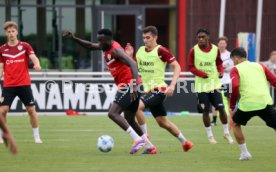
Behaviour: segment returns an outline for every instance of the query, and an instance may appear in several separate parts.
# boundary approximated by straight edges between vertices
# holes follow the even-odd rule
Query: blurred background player
[[[8,21],[4,23],[4,30],[8,40],[5,44],[0,47],[0,78],[2,78],[4,72],[4,80],[2,93],[0,103],[0,114],[6,118],[6,115],[9,110],[12,103],[15,97],[18,96],[19,98],[25,106],[30,118],[31,125],[33,130],[34,139],[35,143],[42,143],[42,140],[40,138],[38,123],[38,116],[35,107],[35,103],[32,92],[31,87],[31,82],[28,69],[29,61],[29,57],[33,63],[33,68],[38,71],[41,70],[40,62],[39,61],[30,45],[17,39],[18,31],[18,27],[16,23],[12,21]],[[4,143],[1,139],[0,142]]]
[[[222,85],[222,93],[223,101],[225,108],[225,110],[228,116],[230,115],[229,106],[229,101],[231,90],[231,86],[230,71],[233,67],[234,65],[232,60],[230,57],[230,51],[227,50],[228,40],[228,38],[224,36],[218,38],[218,44],[217,44],[220,51],[220,54],[223,64],[224,71],[223,76],[221,79]],[[216,126],[217,125],[216,120],[217,122],[217,112],[214,107],[212,110],[213,119],[211,123],[212,126]]]
[[[97,39],[98,37],[98,43],[94,43],[80,39],[70,32],[68,31],[64,32],[64,36],[70,37],[75,41],[82,46],[91,50],[102,50],[104,53],[104,58],[106,62],[108,68],[111,74],[114,78],[115,83],[119,89],[116,94],[115,99],[108,113],[108,117],[129,134],[133,138],[134,142],[130,154],[134,154],[145,146],[148,148],[155,148],[152,144],[147,138],[147,135],[143,133],[139,126],[135,120],[135,114],[137,110],[139,103],[140,97],[140,93],[137,88],[140,83],[138,78],[138,72],[136,63],[126,54],[125,54],[124,50],[119,43],[113,40],[111,30],[107,29],[102,29],[98,31]],[[124,111],[125,119],[120,115]]]
[[[272,100],[269,89],[268,82],[274,87],[276,87],[276,76],[271,73],[266,67],[257,63],[247,61],[247,55],[246,51],[242,48],[235,48],[231,53],[231,57],[235,65],[235,66],[231,71],[230,75],[232,79],[232,91],[230,103],[230,107],[233,112],[233,131],[236,139],[240,147],[241,151],[239,160],[248,160],[253,159],[247,148],[244,135],[242,131],[241,125],[245,126],[250,119],[255,116],[259,116],[259,117],[266,122],[266,125],[272,128],[276,131],[276,110],[272,106]],[[236,103],[238,103],[237,108],[235,110]]]
[[[6,123],[6,122],[5,118],[1,115],[0,116],[0,129],[2,130],[2,134],[1,138],[6,145],[9,149],[12,154],[16,154],[17,152],[17,147],[14,139],[11,132],[10,131]]]
[[[209,117],[210,103],[219,111],[220,115],[220,119],[223,125],[224,137],[230,145],[234,142],[229,132],[227,120],[227,116],[225,111],[220,90],[221,86],[221,82],[220,80],[223,76],[223,67],[219,49],[215,45],[210,43],[209,38],[210,32],[205,29],[201,28],[197,31],[196,35],[198,43],[190,50],[188,58],[188,63],[189,69],[195,76],[195,87],[194,89],[197,94],[198,102],[198,106],[199,110],[203,113],[203,120],[205,128],[207,133],[208,139],[211,144],[216,144],[217,142],[214,137],[211,127],[210,116]]]
[[[262,64],[272,73],[275,75],[276,75],[276,51],[273,51],[270,53],[269,60],[262,62],[260,63]],[[273,106],[276,107],[276,89],[274,88],[272,95],[272,97],[274,101],[274,102]]]
[[[154,26],[148,26],[143,29],[143,39],[145,46],[141,46],[138,50],[136,54],[136,58],[144,89],[145,93],[142,95],[138,110],[136,114],[137,120],[142,129],[147,133],[147,131],[144,114],[144,109],[149,108],[151,112],[159,126],[167,130],[181,142],[183,151],[186,152],[193,147],[192,142],[188,141],[174,123],[169,120],[167,116],[167,112],[163,103],[167,96],[172,96],[174,92],[175,86],[179,77],[180,71],[180,67],[174,56],[164,47],[157,43],[158,35],[158,29]],[[168,63],[173,69],[173,79],[168,87],[164,80],[165,74],[165,68]],[[133,55],[133,48],[128,44],[126,48],[126,53],[127,51],[132,58]],[[150,150],[147,151],[150,153]]]

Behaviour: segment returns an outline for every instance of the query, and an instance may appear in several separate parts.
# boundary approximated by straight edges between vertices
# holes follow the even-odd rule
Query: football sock
[[[141,140],[141,138],[134,130],[130,125],[129,127],[126,131],[133,139],[135,142]]]
[[[146,123],[142,125],[139,125],[144,134],[148,135],[147,134],[147,124]]]
[[[228,124],[223,124],[224,135],[225,134],[229,134]]]
[[[147,148],[154,147],[154,146],[147,137],[146,133],[145,135],[144,133],[141,137],[146,141],[146,143],[145,147]]]
[[[179,141],[183,144],[184,144],[186,140],[187,140],[181,132],[180,132],[178,136],[177,136]]]
[[[243,153],[247,153],[248,152],[247,148],[246,143],[242,144],[239,145],[241,150]]]
[[[212,131],[211,126],[209,127],[205,127],[205,129],[207,133],[208,138],[212,136],[213,136],[213,135]]]
[[[33,132],[35,140],[36,139],[40,139],[39,128],[33,128]]]

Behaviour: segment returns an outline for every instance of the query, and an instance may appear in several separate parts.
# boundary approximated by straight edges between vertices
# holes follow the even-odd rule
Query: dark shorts
[[[229,99],[230,97],[231,92],[232,94],[232,88],[230,84],[223,84],[221,90],[222,90],[225,97]]]
[[[224,108],[221,92],[216,90],[215,91],[206,93],[208,92],[197,93],[198,103],[198,109],[199,113],[205,112],[209,112],[210,110],[210,104],[214,106],[216,110],[218,110],[222,108]]]
[[[166,98],[166,96],[163,92],[159,91],[153,91],[155,92],[150,92],[142,95],[141,98],[141,99],[145,105],[145,106],[147,109],[148,107],[152,114],[155,118],[159,116],[166,116],[167,114],[167,113],[166,109],[163,103]]]
[[[3,88],[1,97],[0,102],[0,106],[8,106],[10,107],[12,103],[16,96],[20,97],[19,98],[25,106],[30,106],[35,105],[35,103],[31,88],[31,86],[19,86],[15,87],[5,87]]]
[[[243,125],[245,126],[250,119],[255,116],[259,116],[260,118],[266,122],[266,125],[274,129],[276,129],[276,111],[273,107],[272,105],[267,105],[267,106],[265,109],[253,111],[246,112],[242,111],[239,109],[234,113],[232,118],[234,122],[238,124]]]
[[[129,86],[128,86],[122,89],[117,91],[114,102],[116,102],[123,110],[124,111],[130,111],[134,113],[136,113],[137,109],[138,109],[140,97],[141,93],[138,92],[138,98],[134,101],[132,103],[130,93],[131,90]]]

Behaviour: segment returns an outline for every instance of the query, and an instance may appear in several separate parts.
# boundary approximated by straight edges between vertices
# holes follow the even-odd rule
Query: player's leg
[[[143,102],[143,100],[142,102],[140,99],[139,104],[136,114],[136,118],[139,125],[143,132],[143,133],[148,134],[146,121],[144,113],[145,106]]]
[[[31,88],[31,86],[20,86],[22,87],[18,87],[17,91],[17,95],[24,105],[25,105],[27,113],[28,113],[30,118],[30,122],[31,126],[32,126],[34,139],[35,143],[43,143],[40,137],[39,128],[38,115],[35,108],[35,103],[33,95]]]
[[[247,121],[252,117],[250,114],[250,112],[244,112],[238,109],[233,115],[233,132],[236,140],[239,145],[241,152],[239,160],[248,160],[252,159],[252,157],[247,148],[245,140],[245,137],[242,131],[241,125],[246,125]]]
[[[203,93],[197,93],[198,103],[198,108],[199,112],[202,112],[202,117],[205,128],[209,142],[212,144],[216,144],[217,142],[214,137],[211,126],[210,118],[209,113],[210,106],[210,102],[208,94],[211,94],[209,93],[201,92]]]
[[[3,88],[2,93],[0,100],[0,117],[1,115],[6,122],[6,116],[15,97],[16,97],[15,88]],[[3,135],[1,128],[0,130],[0,144],[4,143],[3,139],[2,138],[2,133]]]
[[[213,117],[211,124],[212,126],[216,126],[217,125],[216,121],[217,123],[217,113],[216,109],[212,106],[212,119]]]
[[[119,89],[115,97],[114,103],[112,105],[108,113],[108,117],[124,130],[132,137],[135,143],[135,144],[131,150],[131,154],[135,153],[143,147],[145,146],[145,142],[136,132],[129,124],[125,118],[120,115],[124,110],[128,110],[127,109],[132,103],[130,96],[130,88],[128,87],[125,88],[120,90]],[[139,96],[135,102],[139,103]],[[132,118],[134,119],[135,117],[134,112]],[[138,105],[138,103],[135,111],[136,113]]]
[[[5,118],[1,115],[0,116],[0,126],[2,133],[3,131],[1,138],[1,140],[2,138],[12,154],[16,154],[17,152],[17,147],[14,139],[11,132],[10,131],[6,123],[6,122]]]
[[[223,127],[224,137],[227,141],[229,144],[233,144],[233,140],[230,134],[229,129],[228,123],[227,116],[224,106],[222,98],[222,93],[216,90],[212,93],[210,93],[210,99],[213,105],[219,112],[220,119],[222,123]]]

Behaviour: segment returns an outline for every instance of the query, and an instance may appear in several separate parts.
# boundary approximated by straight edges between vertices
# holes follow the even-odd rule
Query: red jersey
[[[106,62],[108,69],[113,77],[114,79],[115,84],[117,85],[119,89],[123,86],[130,83],[132,79],[132,73],[130,67],[118,59],[115,58],[112,52],[113,52],[114,49],[121,49],[123,52],[124,50],[118,42],[114,41],[113,40],[111,49],[108,51],[104,51],[104,58]],[[139,77],[137,82],[139,85],[140,81],[140,80]]]
[[[13,46],[9,46],[7,43],[1,46],[0,49],[0,63],[4,63],[4,87],[9,87],[24,86],[29,85],[32,83],[31,82],[28,69],[28,65],[29,55],[34,54],[34,52],[32,48],[28,43],[19,41],[17,45]]]

